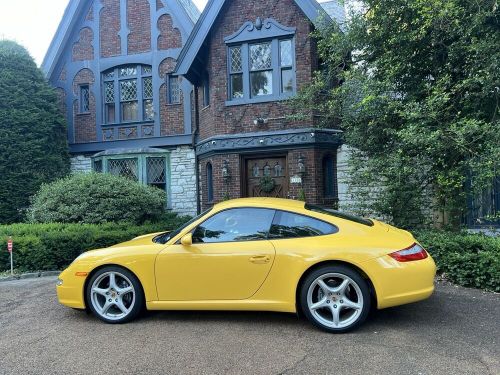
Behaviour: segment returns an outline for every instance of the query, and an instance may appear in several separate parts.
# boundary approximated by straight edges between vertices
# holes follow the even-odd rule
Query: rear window
[[[277,210],[274,218],[269,235],[270,239],[278,239],[293,238],[317,236],[336,233],[339,230],[334,225],[308,216]]]
[[[373,226],[374,224],[372,220],[367,219],[350,214],[318,206],[306,204],[305,207],[308,210],[332,216],[351,221],[364,225],[369,226]]]

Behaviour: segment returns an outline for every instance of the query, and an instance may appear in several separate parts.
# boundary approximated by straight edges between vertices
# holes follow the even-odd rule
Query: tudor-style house
[[[181,213],[192,214],[224,199],[249,196],[306,197],[308,201],[332,206],[338,202],[337,156],[341,132],[334,129],[314,129],[314,117],[301,121],[289,121],[291,110],[285,101],[310,81],[318,65],[315,43],[310,34],[317,24],[343,19],[344,8],[334,1],[319,4],[316,0],[209,0],[201,15],[191,0],[71,0],[42,65],[42,69],[59,94],[62,110],[66,116],[73,171],[91,170],[122,175],[166,190],[169,208]]]

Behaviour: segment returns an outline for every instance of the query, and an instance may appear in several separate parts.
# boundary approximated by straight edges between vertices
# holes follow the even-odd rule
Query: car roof
[[[252,198],[241,198],[224,201],[217,204],[214,206],[218,209],[221,209],[239,207],[262,207],[280,209],[304,209],[305,202],[296,200],[279,198],[259,197],[254,197]]]

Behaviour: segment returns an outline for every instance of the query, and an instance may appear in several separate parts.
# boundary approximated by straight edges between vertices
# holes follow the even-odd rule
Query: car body
[[[129,320],[130,316],[119,313],[129,309],[109,305],[121,290],[135,289],[134,300],[150,310],[257,310],[295,313],[304,308],[303,304],[323,303],[318,319],[324,318],[335,301],[336,290],[344,280],[352,299],[365,307],[373,303],[380,309],[422,300],[430,296],[434,289],[435,264],[410,233],[375,220],[360,219],[332,211],[328,211],[293,200],[270,198],[244,198],[222,202],[173,233],[148,234],[108,248],[90,251],[82,254],[59,276],[57,293],[60,304],[79,309],[89,308],[103,320],[110,322],[123,322]],[[366,317],[367,312],[363,311],[364,316],[341,327],[313,322],[321,328],[334,332],[352,329]],[[117,274],[124,289],[110,287],[115,270],[126,272]],[[116,315],[99,316],[99,311],[112,308]],[[398,259],[394,254],[405,254],[409,252],[411,257]],[[331,286],[323,284],[321,271],[330,278],[323,279]],[[310,284],[309,295],[304,284],[307,280]],[[103,274],[102,281],[96,280],[96,275]],[[362,287],[358,294],[355,289],[358,285]],[[307,279],[316,276],[315,282]]]

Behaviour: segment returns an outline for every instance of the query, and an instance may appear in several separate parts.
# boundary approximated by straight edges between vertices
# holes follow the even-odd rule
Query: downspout
[[[197,210],[197,214],[201,213],[200,189],[199,162],[198,164],[199,159],[196,150],[196,145],[199,133],[199,122],[198,99],[198,93],[197,86],[193,85],[194,114],[194,130],[192,134],[192,146],[195,152],[195,164],[196,186],[196,194]]]

